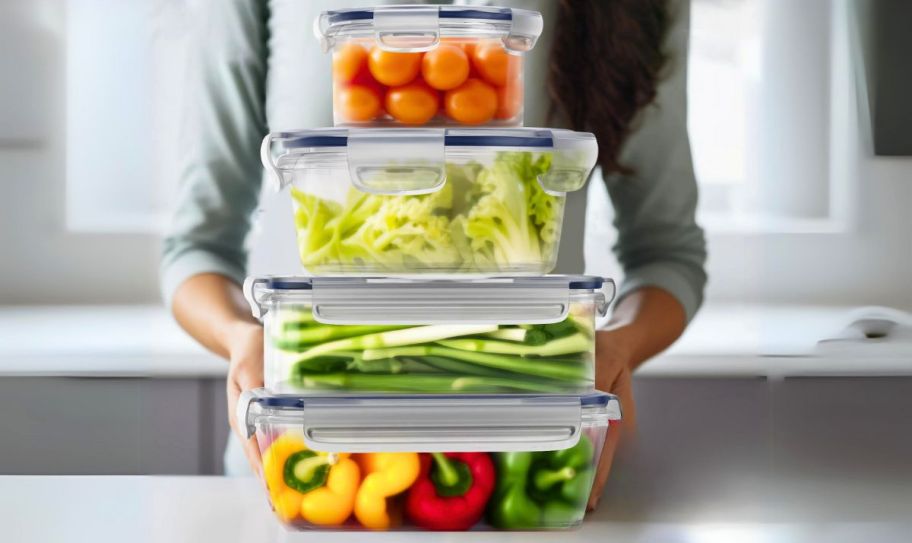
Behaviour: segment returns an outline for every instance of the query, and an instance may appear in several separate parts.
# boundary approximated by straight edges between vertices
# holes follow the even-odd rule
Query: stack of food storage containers
[[[263,162],[280,188],[290,187],[301,260],[310,277],[248,277],[244,290],[265,331],[265,388],[243,394],[237,418],[259,444],[268,494],[278,518],[299,529],[554,529],[571,527],[581,522],[609,421],[621,419],[617,398],[594,390],[595,314],[604,315],[615,291],[610,279],[546,275],[555,266],[566,193],[581,189],[594,165],[598,149],[592,134],[552,129],[522,128],[522,61],[543,28],[538,12],[493,7],[399,6],[324,12],[315,25],[325,49],[333,54],[334,127],[269,134],[262,145]]]

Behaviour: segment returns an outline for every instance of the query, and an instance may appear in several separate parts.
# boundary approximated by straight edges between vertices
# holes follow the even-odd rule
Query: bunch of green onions
[[[592,318],[571,314],[561,322],[543,325],[495,325],[455,324],[412,326],[382,325],[327,325],[315,321],[309,307],[279,310],[272,318],[269,337],[287,371],[290,384],[295,388],[426,394],[451,393],[575,393],[593,387],[593,367],[594,327]]]

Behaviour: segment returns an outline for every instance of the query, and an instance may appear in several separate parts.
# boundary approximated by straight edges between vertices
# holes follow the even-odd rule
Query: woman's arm
[[[215,273],[201,273],[193,276],[182,283],[174,294],[172,308],[174,315],[178,322],[191,336],[215,353],[229,360],[227,383],[228,417],[231,427],[238,431],[234,408],[242,391],[263,386],[263,329],[252,316],[239,286],[231,278]],[[261,460],[255,440],[242,440],[246,456],[254,473],[259,474],[261,470]]]
[[[671,23],[665,39],[667,62],[654,102],[638,113],[619,156],[619,162],[632,170],[632,174],[607,176],[606,183],[614,207],[618,241],[614,249],[625,275],[610,323],[597,336],[596,384],[599,389],[617,394],[622,404],[624,420],[618,431],[610,431],[600,462],[590,506],[595,506],[608,476],[619,438],[635,429],[636,419],[630,374],[648,359],[662,351],[678,338],[701,304],[707,277],[704,268],[706,253],[704,234],[695,219],[698,196],[687,131],[686,76],[689,6],[687,0],[669,1]]]
[[[627,368],[632,372],[644,362],[669,346],[681,335],[686,325],[686,315],[683,307],[677,299],[665,290],[657,287],[643,287],[626,296],[615,308],[607,327],[600,331],[605,338],[611,338],[612,345],[606,345],[606,350],[622,353]]]
[[[605,181],[614,209],[618,240],[613,250],[626,274],[618,296],[619,302],[644,286],[659,287],[673,296],[684,309],[687,322],[691,319],[702,303],[707,278],[704,267],[707,255],[704,233],[696,221],[698,189],[693,166],[687,128],[687,56],[689,3],[685,1],[669,2],[671,23],[665,39],[666,63],[661,74],[655,101],[641,110],[631,124],[631,132],[620,150],[619,163],[633,171],[629,174],[614,174],[607,176]]]
[[[658,287],[644,287],[630,293],[617,304],[607,328],[597,332],[596,343],[597,362],[596,371],[596,388],[616,395],[620,401],[623,409],[623,423],[611,427],[603,448],[588,508],[593,509],[597,506],[602,490],[607,482],[620,439],[636,429],[636,411],[633,396],[631,373],[646,360],[668,347],[684,330],[686,323],[684,307],[669,293]]]
[[[172,311],[178,323],[195,339],[214,353],[226,359],[230,358],[232,339],[236,337],[237,330],[252,326],[260,328],[252,314],[239,286],[231,279],[217,273],[202,273],[191,277],[180,285],[173,298]]]
[[[265,94],[267,67],[267,2],[206,0],[187,5],[187,19],[191,27],[190,68],[185,82],[187,95],[181,134],[181,177],[175,212],[164,241],[161,263],[161,279],[164,298],[182,327],[203,345],[229,361],[227,388],[229,421],[236,432],[235,405],[240,391],[262,385],[262,330],[253,319],[238,286],[244,280],[247,256],[245,244],[261,188],[262,168],[257,150],[266,131]],[[255,472],[260,468],[257,448],[248,440],[245,452]]]

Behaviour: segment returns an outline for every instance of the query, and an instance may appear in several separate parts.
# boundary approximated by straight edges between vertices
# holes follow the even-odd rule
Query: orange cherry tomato
[[[504,86],[513,73],[518,73],[520,57],[507,53],[503,46],[499,44],[476,45],[472,59],[475,68],[485,81],[496,86]]]
[[[369,70],[365,64],[359,72],[355,75],[351,81],[351,84],[364,86],[369,88],[378,94],[381,98],[382,103],[382,98],[386,90],[386,87],[378,82],[371,74]]]
[[[424,124],[436,115],[439,109],[439,97],[437,92],[420,79],[406,85],[389,89],[386,95],[385,105],[387,112],[400,122],[407,124]]]
[[[462,45],[463,49],[469,57],[470,59],[473,58],[477,44],[475,41],[465,41]]]
[[[361,122],[373,120],[380,113],[381,105],[380,95],[375,90],[363,85],[351,85],[339,88],[335,96],[336,108],[344,120]]]
[[[495,119],[506,120],[513,119],[522,110],[523,102],[523,88],[521,79],[514,79],[503,86],[496,88],[497,100],[498,104],[494,116]]]
[[[498,105],[496,92],[491,86],[480,80],[470,78],[462,85],[445,93],[445,111],[449,117],[461,123],[468,124],[480,124],[489,121],[494,115]]]
[[[442,90],[448,90],[459,86],[468,78],[470,67],[469,58],[463,49],[454,45],[440,45],[435,49],[424,54],[422,62],[422,75],[426,83],[435,89]]]
[[[332,63],[333,76],[335,84],[346,83],[350,83],[366,64],[368,54],[366,49],[359,44],[350,42],[338,48],[333,52]]]
[[[466,53],[467,57],[471,60],[473,56],[477,40],[476,39],[456,38],[441,38],[441,44],[459,47]]]
[[[370,72],[377,81],[388,86],[400,86],[410,82],[418,75],[421,67],[422,53],[408,53],[385,51],[375,46],[370,52],[368,59],[368,64]]]

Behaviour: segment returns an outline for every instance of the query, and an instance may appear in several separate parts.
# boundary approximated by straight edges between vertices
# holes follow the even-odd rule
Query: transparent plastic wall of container
[[[501,279],[452,280],[272,277],[248,279],[245,289],[255,315],[263,321],[265,333],[265,386],[277,393],[339,394],[362,393],[385,394],[580,394],[594,390],[595,315],[604,315],[615,291],[613,281],[595,277],[550,276]]]
[[[601,449],[611,425],[622,417],[617,399],[601,392],[582,396],[504,398],[500,397],[344,397],[272,396],[263,389],[243,394],[237,415],[250,436],[255,436],[263,459],[263,476],[269,500],[278,519],[294,530],[555,530],[576,527],[583,519]]]
[[[484,6],[454,6],[410,5],[325,11],[315,22],[315,32],[324,50],[332,53],[333,108],[335,125],[404,126],[488,125],[493,126],[521,126],[523,118],[523,55],[533,47],[544,24],[539,13],[527,10]]]
[[[345,274],[378,275],[420,274],[537,275],[549,273],[555,266],[559,248],[566,194],[583,188],[596,162],[598,148],[593,134],[554,129],[452,129],[430,128],[386,129],[343,129],[339,128],[275,133],[264,138],[262,159],[276,187],[289,187],[301,262],[306,272],[316,275]]]

